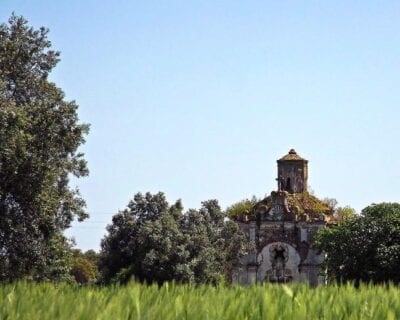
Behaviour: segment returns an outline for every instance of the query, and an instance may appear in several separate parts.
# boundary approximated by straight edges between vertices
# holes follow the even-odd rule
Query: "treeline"
[[[161,283],[169,281],[215,284],[219,282],[228,280],[233,266],[238,263],[238,259],[250,249],[250,245],[236,223],[227,219],[216,200],[204,201],[199,210],[191,209],[184,212],[180,200],[171,205],[167,202],[163,193],[152,194],[148,193],[144,195],[137,193],[126,209],[113,217],[112,222],[107,228],[108,233],[101,243],[101,249],[99,263],[102,280],[107,283],[116,281],[124,282],[133,277],[140,281]]]
[[[162,284],[167,281],[173,281],[181,283],[205,283],[216,284],[222,282],[229,282],[232,268],[239,262],[240,257],[249,252],[252,248],[249,242],[239,228],[238,224],[226,218],[228,214],[221,210],[217,200],[203,201],[200,210],[190,209],[184,212],[182,204],[179,200],[171,205],[167,202],[164,194],[160,192],[156,194],[147,193],[144,195],[138,192],[129,203],[126,209],[113,216],[112,222],[107,228],[108,233],[101,242],[101,252],[94,257],[92,251],[84,253],[75,250],[74,262],[72,274],[77,282],[82,283],[92,282],[101,283],[124,283],[133,278],[141,282]]]
[[[229,282],[230,272],[237,262],[240,256],[253,249],[238,228],[236,223],[226,219],[233,214],[248,211],[253,200],[245,200],[231,206],[223,213],[215,200],[203,202],[201,210],[193,210],[183,213],[179,201],[169,207],[162,192],[155,195],[148,193],[144,196],[140,193],[135,196],[126,209],[113,217],[113,223],[107,227],[108,233],[101,243],[101,251],[94,267],[98,271],[96,281],[100,283],[125,282],[133,277],[140,281],[161,283],[165,281],[204,283],[216,283],[222,280]],[[326,259],[322,267],[329,282],[353,282],[357,285],[361,283],[400,283],[398,268],[400,264],[400,203],[381,203],[371,205],[362,210],[360,214],[349,214],[350,208],[337,208],[334,214],[342,214],[344,209],[347,214],[341,216],[317,234],[314,245],[318,249],[326,253]]]

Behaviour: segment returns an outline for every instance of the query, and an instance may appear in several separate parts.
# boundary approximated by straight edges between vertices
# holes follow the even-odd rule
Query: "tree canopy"
[[[228,275],[231,267],[241,255],[245,253],[249,244],[236,223],[225,219],[225,214],[221,209],[216,200],[203,201],[200,210],[191,209],[184,213],[182,204],[180,200],[171,205],[167,201],[164,194],[160,192],[156,194],[147,193],[144,195],[138,192],[129,203],[126,209],[114,216],[112,222],[107,228],[108,233],[102,241],[100,257],[100,269],[104,282],[119,281],[123,282],[133,277],[141,281],[161,283],[165,281],[204,283],[217,283]]]
[[[98,255],[94,250],[89,250],[83,253],[80,249],[72,249],[73,258],[72,267],[70,273],[73,277],[76,282],[80,284],[92,284],[96,282],[98,278]]]
[[[47,38],[48,30],[43,27],[37,30],[29,26],[23,17],[12,15],[7,23],[0,25],[0,207],[0,279],[16,279],[29,276],[39,279],[43,278],[58,279],[68,275],[68,265],[70,260],[69,243],[61,232],[69,226],[75,216],[81,221],[88,216],[83,209],[85,204],[78,191],[69,186],[70,174],[79,177],[89,174],[86,163],[78,149],[88,131],[88,125],[79,123],[77,111],[78,105],[73,101],[66,101],[63,91],[47,78],[59,60],[59,52],[51,50],[51,43]]]
[[[400,264],[400,204],[396,203],[381,203],[379,204],[373,204],[363,209],[359,216],[353,215],[343,220],[341,224],[321,229],[316,238],[315,246],[326,253],[325,263],[331,280],[341,281],[370,282],[378,283],[392,281],[396,283],[400,283],[400,275],[397,268]]]

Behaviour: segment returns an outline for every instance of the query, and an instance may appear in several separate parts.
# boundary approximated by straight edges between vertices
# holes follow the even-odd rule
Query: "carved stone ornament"
[[[269,211],[266,217],[266,220],[277,221],[281,221],[283,220],[285,211],[283,206],[278,204],[275,204]]]
[[[277,191],[279,192],[272,192],[271,195],[272,203],[271,207],[265,216],[265,220],[274,221],[283,221],[285,217],[285,214],[289,212],[286,196],[287,196],[287,192],[281,191]]]
[[[281,283],[284,282],[288,282],[292,280],[292,275],[290,269],[285,268],[289,255],[289,251],[288,246],[282,243],[276,243],[269,248],[270,257],[272,269],[267,270],[266,275],[266,280],[270,282],[277,282]]]

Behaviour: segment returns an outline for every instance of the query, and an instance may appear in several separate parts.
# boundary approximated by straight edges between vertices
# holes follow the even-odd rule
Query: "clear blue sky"
[[[201,201],[216,197],[223,207],[252,195],[262,197],[276,187],[276,160],[292,148],[309,160],[310,184],[318,197],[335,197],[341,205],[350,205],[359,210],[373,202],[399,201],[400,163],[400,1],[122,1],[56,1],[0,0],[0,17],[3,22],[14,12],[27,18],[32,26],[48,26],[54,48],[62,52],[62,59],[50,78],[79,104],[81,121],[91,123],[91,131],[83,148],[89,163],[90,177],[72,183],[79,187],[87,202],[90,219],[70,229],[67,234],[76,238],[78,247],[98,249],[107,224],[118,209],[123,209],[136,191],[164,191],[170,201],[181,198],[186,208],[199,206]]]

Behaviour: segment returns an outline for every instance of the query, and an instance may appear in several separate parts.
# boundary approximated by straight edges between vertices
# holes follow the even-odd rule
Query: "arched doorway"
[[[288,243],[280,242],[274,242],[265,246],[259,254],[258,257],[258,261],[260,264],[257,274],[257,280],[260,282],[286,283],[295,280],[299,280],[299,273],[298,268],[300,261],[300,257],[295,248]]]

